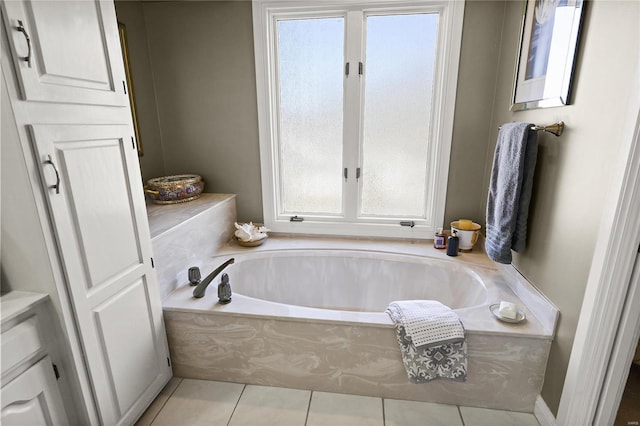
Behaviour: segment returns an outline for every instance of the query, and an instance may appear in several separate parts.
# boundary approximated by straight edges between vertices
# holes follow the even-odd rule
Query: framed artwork
[[[136,105],[130,65],[126,31],[126,26],[122,23],[118,22],[118,27],[122,52],[129,97],[133,125],[135,134],[137,151],[139,157],[143,157],[143,150],[138,123]]]
[[[569,103],[571,92],[571,86],[583,14],[583,0],[525,0],[523,19],[523,29],[520,42],[519,56],[516,66],[514,89],[511,110],[515,111],[529,109],[561,106]]]

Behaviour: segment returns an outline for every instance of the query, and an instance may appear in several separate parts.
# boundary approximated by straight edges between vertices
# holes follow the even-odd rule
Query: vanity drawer
[[[44,345],[38,327],[38,321],[35,315],[28,318],[2,333],[1,338],[1,370],[3,375],[39,352],[44,353]]]

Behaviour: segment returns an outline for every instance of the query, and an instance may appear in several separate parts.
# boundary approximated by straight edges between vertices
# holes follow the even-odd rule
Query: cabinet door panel
[[[126,106],[128,101],[123,84],[124,76],[114,7],[110,2],[95,0],[46,1],[44,0],[2,1],[3,13],[8,33],[12,53],[24,100]]]
[[[47,356],[9,383],[3,386],[1,393],[2,407],[0,418],[2,424],[7,425],[66,425],[68,422],[56,380],[52,370],[50,358]]]
[[[101,342],[104,346],[107,357],[107,364],[118,406],[120,412],[126,412],[138,398],[153,382],[157,373],[157,360],[154,332],[155,326],[146,294],[147,286],[143,279],[139,279],[121,292],[94,309],[94,317],[99,330]],[[121,315],[124,311],[128,315]]]
[[[32,125],[30,128],[53,223],[86,359],[102,422],[106,424],[131,423],[170,378],[171,370],[167,363],[168,353],[156,277],[151,264],[151,245],[136,150],[131,141],[131,127],[123,125]]]
[[[60,184],[68,198],[69,210],[73,215],[84,260],[88,287],[93,288],[121,271],[142,261],[135,228],[135,218],[132,214],[132,201],[125,177],[126,170],[122,160],[125,155],[124,149],[131,149],[131,144],[124,146],[119,139],[104,139],[102,140],[76,141],[55,144],[56,157],[60,158],[60,171],[66,179]]]

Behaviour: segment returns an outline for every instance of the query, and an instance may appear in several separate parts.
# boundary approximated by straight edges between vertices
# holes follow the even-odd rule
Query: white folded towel
[[[407,335],[416,347],[439,345],[447,343],[459,342],[464,340],[464,329],[458,315],[448,307],[438,301],[428,300],[408,300],[406,301],[396,301],[389,304],[387,311],[392,310],[398,313]]]

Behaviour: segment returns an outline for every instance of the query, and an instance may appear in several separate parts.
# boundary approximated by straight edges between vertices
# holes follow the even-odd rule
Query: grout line
[[[384,398],[379,398],[381,399],[382,407],[382,413],[383,425],[386,425],[385,408],[384,402]]]
[[[169,400],[181,384],[183,380],[183,378],[176,378],[179,379],[172,392],[168,395],[164,402],[159,408],[149,423],[149,426],[152,426],[156,419],[162,411]]]
[[[463,417],[461,411],[460,406],[456,406],[456,407],[458,410],[459,415],[463,426],[465,426],[464,418]]]
[[[308,421],[309,414],[311,403],[311,402],[313,395],[314,391],[311,391],[310,394],[309,401],[307,409],[306,418],[305,416],[305,421],[304,425],[306,426]]]
[[[228,426],[232,419],[239,404],[239,402],[245,390],[247,385],[245,384],[244,383],[243,388],[240,394],[229,419],[227,422],[227,426]]]

